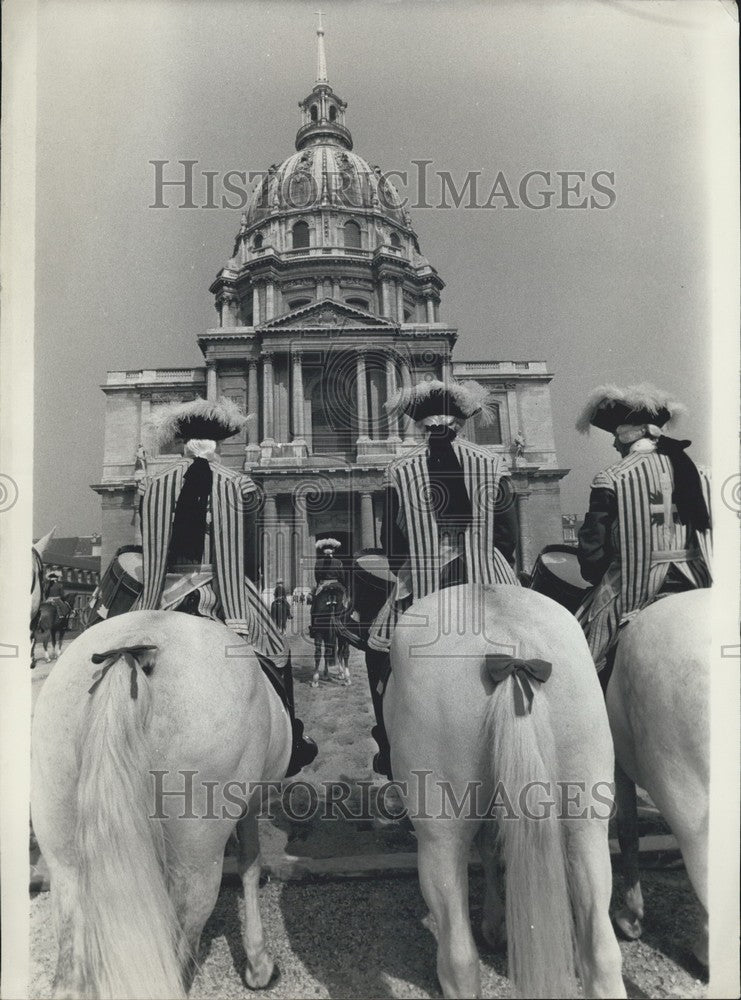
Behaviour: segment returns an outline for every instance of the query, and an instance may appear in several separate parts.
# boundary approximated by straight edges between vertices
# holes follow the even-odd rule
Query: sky
[[[668,0],[487,3],[399,0],[323,4],[329,81],[348,106],[346,118],[358,154],[385,170],[414,171],[415,160],[430,160],[431,202],[440,202],[437,172],[449,171],[459,188],[470,171],[480,171],[479,201],[484,203],[500,171],[518,207],[463,207],[410,209],[422,250],[445,281],[440,318],[459,328],[455,359],[545,360],[553,373],[552,402],[559,466],[572,470],[562,482],[563,512],[586,510],[590,478],[616,458],[608,436],[596,431],[586,440],[573,427],[588,392],[599,383],[652,381],[677,395],[690,409],[676,431],[692,440],[695,461],[709,461],[711,297],[707,218],[714,166],[706,126],[712,94],[705,75],[721,34],[729,38],[729,12],[716,0]],[[35,368],[35,535],[56,524],[60,535],[100,531],[99,497],[88,486],[102,477],[105,370],[200,365],[196,334],[216,323],[210,283],[231,252],[240,212],[230,208],[177,209],[177,191],[154,210],[154,159],[176,161],[197,160],[195,171],[263,170],[293,153],[299,102],[314,86],[316,2],[42,0],[39,12]],[[610,207],[564,208],[556,171],[584,171],[584,192]],[[544,209],[528,208],[517,189],[530,170],[550,172],[555,197]],[[614,174],[609,199],[589,184],[598,170]],[[205,201],[205,183],[196,183],[194,201]],[[532,200],[549,184],[535,177]],[[400,192],[415,197],[411,183]]]

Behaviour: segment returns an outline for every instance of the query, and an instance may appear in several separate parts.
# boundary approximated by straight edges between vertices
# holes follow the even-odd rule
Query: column
[[[398,281],[396,285],[396,300],[397,318],[399,323],[404,323],[404,308],[403,285],[402,281]]]
[[[217,398],[217,375],[216,368],[212,361],[207,364],[206,377],[206,393],[208,401],[215,401]]]
[[[404,444],[415,444],[415,438],[414,421],[408,416],[402,413],[401,418],[401,424]],[[401,386],[406,389],[411,387],[414,383],[414,379],[407,360],[402,360],[401,365]]]
[[[517,503],[518,525],[519,534],[518,543],[519,569],[530,572],[529,557],[530,539],[531,531],[528,504],[530,493],[517,493]]]
[[[339,280],[335,278],[332,283],[332,296],[335,301],[340,301],[340,284]]]
[[[390,280],[387,278],[382,278],[382,315],[387,318],[391,318],[390,287]]]
[[[263,588],[274,587],[277,577],[277,542],[278,522],[276,496],[266,495],[262,519],[263,523]]]
[[[323,300],[324,296],[324,286],[323,279],[317,279],[316,283],[316,287],[315,296],[317,301]]]
[[[263,358],[263,444],[268,443],[273,444],[274,426],[274,392],[273,359],[272,353],[266,353]]]
[[[304,495],[294,495],[294,559],[295,581],[294,586],[310,586],[314,580],[310,580],[311,564],[309,557],[309,529],[306,508],[306,501]]]
[[[248,362],[248,387],[247,412],[254,415],[254,419],[248,423],[247,427],[248,441],[249,445],[258,445],[259,402],[257,368],[257,363],[255,359]]]
[[[442,362],[442,381],[448,384],[451,380],[451,364],[449,356],[445,355]]]
[[[394,360],[390,355],[386,360],[386,400],[389,400],[396,390],[396,384]],[[390,413],[388,415],[388,440],[400,440],[399,436],[398,415]]]
[[[268,320],[272,319],[275,313],[275,291],[273,282],[267,282],[266,287],[266,311],[265,319]]]
[[[294,441],[304,444],[304,396],[302,362],[302,354],[295,350],[292,357],[293,374],[292,383],[293,392],[292,396],[293,430]]]
[[[433,301],[431,297],[427,297],[425,301],[426,311],[426,321],[428,324],[432,324],[435,322],[434,309],[434,305]]]
[[[259,290],[259,286],[255,283],[252,290],[253,314],[253,326],[257,326],[261,322],[260,311]]]
[[[233,326],[237,325],[238,302],[235,296],[231,294],[223,297],[222,302],[222,326]]]
[[[375,547],[375,529],[373,503],[373,498],[371,492],[361,492],[361,541],[364,548]]]
[[[287,442],[290,435],[290,368],[288,355],[278,351],[273,358],[273,437],[276,442]]]
[[[363,351],[358,351],[356,359],[357,402],[358,406],[358,440],[366,441],[369,440],[368,412],[368,402],[366,373],[365,356]]]

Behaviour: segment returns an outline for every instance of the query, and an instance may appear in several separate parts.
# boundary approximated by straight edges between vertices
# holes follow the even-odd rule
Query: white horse
[[[620,950],[608,915],[612,881],[607,829],[612,804],[613,752],[604,701],[586,642],[575,618],[548,598],[529,590],[510,586],[465,586],[442,590],[416,603],[399,622],[391,646],[393,671],[383,700],[394,778],[407,785],[403,795],[417,834],[419,882],[438,932],[437,972],[445,997],[479,997],[480,966],[468,915],[468,866],[470,849],[475,840],[485,866],[486,882],[482,932],[493,947],[508,941],[509,975],[519,996],[564,997],[576,993],[574,947],[586,996],[624,997]],[[532,679],[532,712],[514,674],[494,684],[495,662],[490,653],[551,662],[553,674],[542,684]],[[506,903],[503,907],[497,889],[497,856],[501,848],[506,871]],[[455,809],[475,790],[479,805]]]
[[[647,791],[677,839],[693,887],[705,913],[693,952],[704,965],[708,963],[707,892],[710,730],[709,725],[709,669],[711,634],[711,590],[702,589],[666,597],[644,609],[622,632],[607,692],[607,707],[615,745],[619,834],[626,881],[624,903],[614,919],[629,939],[641,936],[644,911],[638,871],[638,839],[635,783]]]
[[[266,950],[258,902],[259,858],[256,811],[263,788],[248,784],[283,778],[291,751],[291,726],[287,713],[248,646],[222,624],[180,613],[139,611],[112,618],[84,632],[67,648],[43,687],[36,704],[32,735],[32,813],[35,832],[49,869],[58,948],[54,995],[65,997],[126,998],[183,997],[204,925],[218,897],[225,845],[236,823],[246,916],[243,937],[246,955],[245,980],[254,989],[269,984],[275,965]],[[157,646],[111,657],[97,667],[90,658],[111,649]]]

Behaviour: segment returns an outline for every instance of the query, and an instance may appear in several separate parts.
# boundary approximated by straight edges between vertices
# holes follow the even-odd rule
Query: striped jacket
[[[247,476],[239,474],[215,461],[209,463],[213,476],[210,503],[212,516],[214,577],[220,603],[223,609],[225,623],[259,649],[274,657],[283,652],[283,641],[255,587],[245,574],[245,500],[257,492],[257,485]],[[142,501],[143,589],[137,608],[153,610],[160,608],[167,570],[167,557],[176,502],[183,485],[183,476],[193,460],[184,459],[148,481]]]
[[[398,619],[416,601],[440,589],[442,566],[439,531],[435,515],[427,465],[427,445],[423,444],[387,467],[385,487],[393,487],[399,499],[398,527],[409,542],[409,558],[399,571],[394,589],[371,627],[368,645],[377,650],[387,650]],[[472,523],[465,531],[463,543],[468,582],[487,584],[502,583],[519,585],[513,570],[494,542],[494,520],[499,491],[499,482],[504,470],[503,463],[498,456],[470,442],[456,439],[452,446],[462,466],[465,484],[472,508]]]
[[[695,588],[709,587],[711,582],[709,533],[700,533],[679,522],[672,502],[673,478],[671,462],[667,457],[654,450],[648,452],[637,450],[598,475],[592,483],[592,490],[609,490],[616,497],[617,519],[613,528],[616,557],[597,586],[591,591],[576,613],[585,633],[598,670],[604,666],[606,655],[616,640],[619,626],[652,601],[659,592],[672,565]],[[699,469],[706,502],[710,511],[709,483],[707,476]]]

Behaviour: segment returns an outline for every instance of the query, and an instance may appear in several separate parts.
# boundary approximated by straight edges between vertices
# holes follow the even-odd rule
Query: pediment
[[[347,331],[383,331],[390,332],[398,329],[398,324],[345,303],[327,299],[316,302],[276,317],[260,325],[260,329],[272,331],[294,329],[323,329],[330,328]]]

